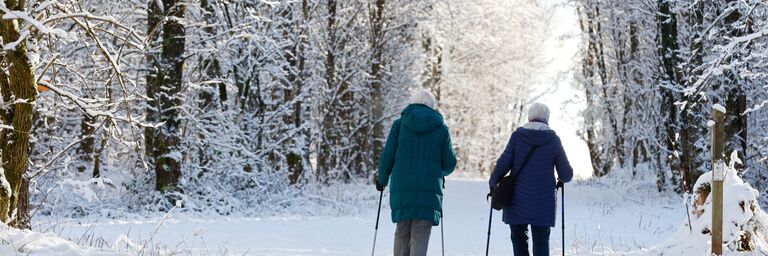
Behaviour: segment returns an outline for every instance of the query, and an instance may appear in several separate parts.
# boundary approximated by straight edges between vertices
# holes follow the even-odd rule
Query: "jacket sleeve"
[[[498,159],[495,167],[493,171],[489,180],[489,186],[492,190],[498,182],[500,178],[507,174],[512,168],[513,161],[514,157],[514,149],[515,139],[514,132],[508,142],[504,151]]]
[[[457,164],[457,160],[453,148],[450,133],[446,128],[447,135],[442,146],[441,164],[443,176],[448,176],[454,171]]]
[[[555,160],[555,163],[557,171],[558,179],[564,182],[570,182],[573,177],[573,170],[570,164],[559,137],[557,141],[559,146],[558,154]]]
[[[378,169],[378,183],[385,186],[388,184],[390,175],[392,171],[394,164],[396,152],[398,144],[399,130],[401,121],[399,119],[394,122],[387,138],[385,146],[380,156],[379,164]]]

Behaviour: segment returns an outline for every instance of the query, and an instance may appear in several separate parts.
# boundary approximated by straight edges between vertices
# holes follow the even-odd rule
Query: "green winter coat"
[[[413,104],[403,110],[400,118],[394,122],[387,139],[385,147],[381,155],[378,172],[378,183],[386,186],[391,180],[390,193],[390,205],[392,212],[392,221],[396,223],[407,220],[423,220],[432,221],[434,225],[438,225],[440,216],[442,212],[442,178],[451,174],[456,166],[456,160],[447,126],[444,124],[442,115],[425,105]]]

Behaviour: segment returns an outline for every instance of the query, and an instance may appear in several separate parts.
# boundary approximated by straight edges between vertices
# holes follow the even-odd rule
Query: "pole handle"
[[[378,230],[380,215],[381,211],[381,207],[383,196],[383,191],[380,191],[380,199],[379,199],[377,215],[375,229]]]

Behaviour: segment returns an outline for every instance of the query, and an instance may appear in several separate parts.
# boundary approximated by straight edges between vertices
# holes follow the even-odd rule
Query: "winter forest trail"
[[[376,210],[372,208],[358,215],[346,217],[219,218],[202,219],[170,216],[153,235],[159,219],[105,221],[80,219],[68,222],[54,221],[60,223],[51,229],[73,241],[94,240],[112,244],[126,234],[131,241],[145,241],[154,236],[150,246],[178,252],[182,255],[264,255],[277,256],[300,255],[366,255],[370,252],[373,240]],[[684,208],[674,196],[656,194],[652,192],[636,193],[643,196],[618,193],[611,189],[621,187],[620,182],[609,182],[587,181],[568,185],[566,193],[566,233],[567,255],[621,255],[625,252],[649,247],[662,242],[674,232],[684,217]],[[444,200],[445,214],[444,223],[446,255],[484,255],[488,218],[488,204],[485,200],[487,186],[485,181],[448,180]],[[390,220],[390,213],[387,202],[389,196],[385,193],[377,244],[376,255],[392,255],[394,227]],[[501,212],[494,211],[490,255],[510,255],[509,228],[501,222]],[[552,255],[562,255],[560,216],[558,211],[558,222],[552,230],[550,244]],[[433,227],[428,255],[440,255],[440,227]],[[53,220],[40,219],[38,223],[43,227],[52,225]],[[372,188],[365,192],[373,197],[376,191]]]
[[[720,233],[718,202],[722,199],[727,256],[768,256],[768,215],[760,206],[768,203],[768,0],[721,1],[456,0],[196,1],[64,1],[22,1],[0,0],[0,214],[0,256],[225,256],[370,255],[379,196],[371,179],[378,170],[392,124],[406,106],[424,102],[409,100],[409,95],[423,88],[436,96],[434,107],[447,127],[458,164],[445,185],[442,226],[433,227],[428,255],[485,255],[488,223],[492,223],[490,255],[512,255],[510,231],[497,210],[489,220],[488,177],[513,130],[529,121],[528,110],[534,102],[546,104],[551,112],[545,121],[558,135],[574,171],[574,181],[566,185],[565,205],[559,203],[549,241],[551,256],[622,255],[633,256],[710,255],[710,241]],[[375,256],[392,256],[394,231],[387,190],[384,194]],[[710,171],[718,170],[721,147],[729,164],[722,195]],[[423,141],[392,134],[391,141]],[[724,112],[723,123],[712,115]]]
[[[84,245],[99,245],[89,241],[102,241],[110,245],[117,243],[125,235],[131,241],[154,248],[183,255],[234,255],[279,256],[314,255],[355,256],[370,254],[373,242],[378,194],[372,185],[359,192],[361,198],[370,199],[359,214],[347,216],[281,216],[261,218],[171,215],[164,222],[161,217],[142,219],[114,220],[83,219],[65,220],[38,218],[36,230],[52,230],[63,237]],[[673,234],[683,219],[685,209],[676,195],[659,195],[656,191],[653,174],[639,183],[628,179],[579,181],[566,185],[566,235],[567,255],[618,255],[659,244]],[[535,100],[549,105],[552,112],[550,123],[562,140],[577,179],[588,179],[591,175],[591,165],[586,144],[577,134],[575,127],[580,127],[579,112],[587,106],[573,87],[574,57],[578,51],[577,22],[568,8],[557,8],[554,18],[570,25],[553,27],[552,35],[544,44],[546,56],[550,64],[533,85]],[[488,221],[489,205],[485,198],[488,187],[485,180],[449,177],[444,193],[445,255],[484,255]],[[389,195],[385,192],[375,256],[392,255],[394,226],[391,221],[388,203]],[[494,211],[492,229],[490,255],[511,255],[510,230],[501,220],[501,211]],[[562,255],[560,213],[558,209],[557,226],[552,229],[550,245],[552,255]],[[441,255],[440,226],[433,228],[428,256]]]

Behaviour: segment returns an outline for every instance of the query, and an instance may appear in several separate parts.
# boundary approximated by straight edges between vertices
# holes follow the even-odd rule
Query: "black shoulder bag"
[[[491,192],[491,204],[492,208],[496,210],[500,210],[509,204],[512,198],[514,191],[516,180],[520,176],[535,150],[536,150],[538,146],[533,146],[526,156],[522,165],[521,165],[517,175],[510,174],[502,178],[500,182],[498,182],[495,188]]]

